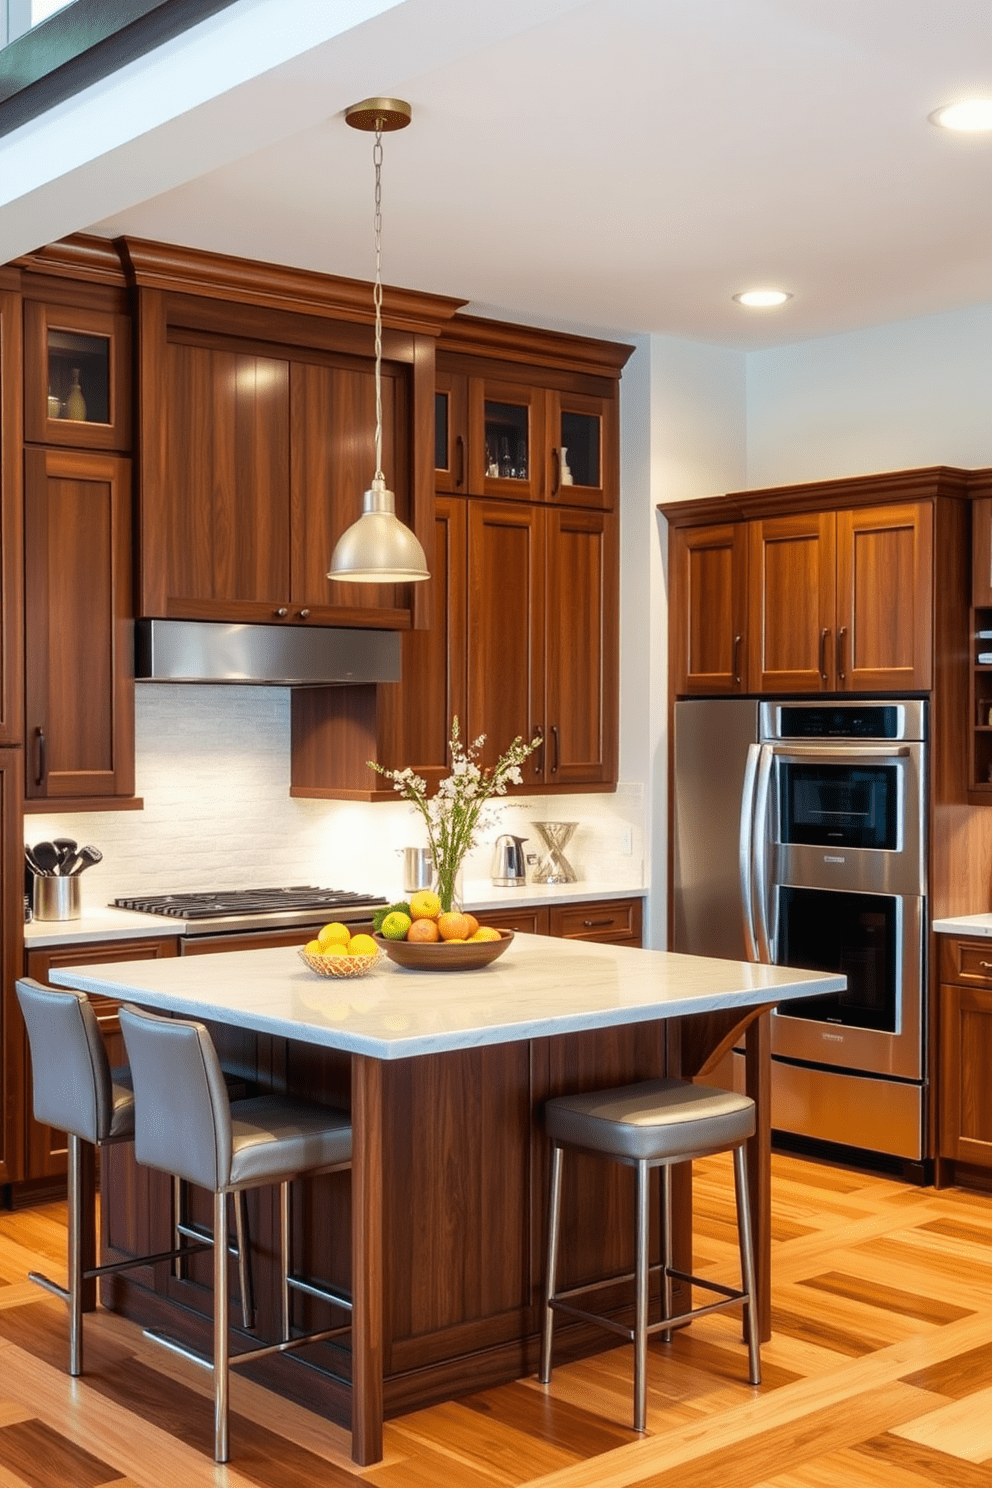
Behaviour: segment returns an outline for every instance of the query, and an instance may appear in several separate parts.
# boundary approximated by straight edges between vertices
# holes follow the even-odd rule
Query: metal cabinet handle
[[[837,633],[837,670],[839,680],[845,680],[846,676],[844,668],[844,639],[847,634],[847,627],[841,627]]]
[[[560,453],[557,448],[552,448],[552,458],[553,474],[551,492],[552,497],[557,495],[560,489],[561,479],[561,462]]]
[[[822,628],[820,635],[820,657],[819,668],[821,679],[825,682],[827,681],[826,658],[827,640],[830,633],[829,628]]]
[[[735,684],[741,684],[740,663],[740,655],[743,637],[742,634],[735,634],[733,644],[733,671]]]
[[[288,613],[288,607],[282,606],[275,611],[275,615],[279,618],[285,618]]]
[[[984,969],[992,970],[992,962],[984,961],[984,960],[979,962],[979,966]]]
[[[560,759],[559,731],[557,725],[551,726],[551,732],[554,749],[554,755],[550,773],[554,774],[557,773],[559,767]]]
[[[465,460],[464,449],[465,449],[463,437],[459,434],[456,438],[455,445],[456,457],[456,467],[457,473],[455,479],[455,485],[457,489],[462,486],[464,481]]]
[[[36,758],[37,764],[35,780],[35,784],[40,786],[44,783],[47,773],[47,745],[43,727],[36,727]]]
[[[615,922],[611,916],[610,918],[599,920],[593,920],[585,919],[583,922],[583,928],[603,928],[612,926]]]
[[[309,617],[310,613],[309,608],[303,608],[299,613],[299,619],[305,620]]]

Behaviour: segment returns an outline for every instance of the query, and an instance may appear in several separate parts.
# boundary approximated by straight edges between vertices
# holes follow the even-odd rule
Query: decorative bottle
[[[71,374],[71,383],[66,402],[66,418],[78,421],[85,421],[87,414],[85,399],[79,381],[80,374],[78,368],[73,368]]]

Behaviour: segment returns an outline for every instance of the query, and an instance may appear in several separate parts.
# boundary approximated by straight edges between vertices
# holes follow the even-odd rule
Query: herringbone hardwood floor
[[[209,1377],[145,1342],[136,1326],[102,1312],[87,1319],[87,1374],[75,1383],[65,1375],[65,1309],[26,1281],[29,1268],[65,1274],[65,1206],[0,1214],[0,1488],[172,1488],[176,1485],[281,1488],[367,1483],[379,1488],[668,1488],[992,1488],[992,1197],[954,1189],[938,1192],[779,1155],[773,1161],[773,1339],[763,1348],[764,1385],[748,1387],[738,1321],[729,1315],[703,1319],[668,1345],[652,1342],[648,1434],[640,1439],[629,1429],[631,1349],[627,1345],[555,1371],[550,1388],[528,1379],[387,1422],[383,1463],[360,1472],[350,1461],[347,1434],[239,1377],[232,1378],[232,1462],[224,1469],[213,1465]],[[733,1279],[737,1256],[728,1162],[724,1157],[697,1164],[696,1266]]]

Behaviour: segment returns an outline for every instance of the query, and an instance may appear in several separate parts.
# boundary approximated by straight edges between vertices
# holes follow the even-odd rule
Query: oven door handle
[[[759,961],[754,922],[754,905],[752,868],[754,825],[754,809],[755,787],[761,748],[760,744],[752,743],[748,747],[743,781],[739,838],[739,876],[743,927],[746,958],[750,961]]]
[[[774,964],[775,959],[770,928],[770,886],[768,868],[768,850],[771,836],[770,827],[771,781],[777,752],[771,745],[761,745],[757,767],[751,850],[751,873],[756,913],[757,958],[761,963]]]
[[[855,763],[885,765],[897,759],[909,757],[911,749],[909,744],[892,745],[881,750],[877,744],[863,745],[852,742],[837,745],[829,744],[804,745],[783,743],[765,746],[779,759],[787,760],[794,759],[801,762],[812,761],[841,764]]]

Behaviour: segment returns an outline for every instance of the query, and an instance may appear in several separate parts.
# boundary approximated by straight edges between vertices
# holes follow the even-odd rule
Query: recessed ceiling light
[[[755,289],[738,293],[732,296],[734,301],[750,308],[768,308],[781,305],[793,297],[790,292],[772,289]]]
[[[929,121],[941,128],[964,132],[992,131],[992,98],[976,98],[961,101],[941,107],[929,115]]]

